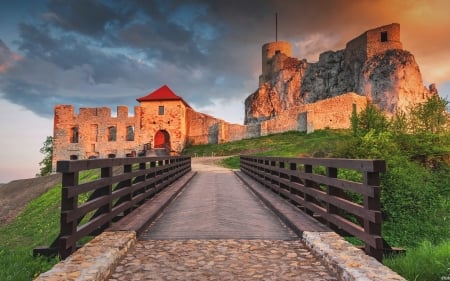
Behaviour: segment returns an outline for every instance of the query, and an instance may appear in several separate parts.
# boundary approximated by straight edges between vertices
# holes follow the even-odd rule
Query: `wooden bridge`
[[[233,171],[214,165],[215,158],[194,159],[182,157],[147,157],[69,161],[58,161],[57,171],[62,173],[61,232],[51,247],[35,248],[35,254],[47,254],[58,253],[66,262],[41,275],[37,280],[54,280],[55,276],[81,276],[83,272],[79,254],[89,276],[81,279],[100,280],[209,280],[349,280],[358,276],[366,276],[367,280],[404,280],[380,264],[385,245],[381,236],[381,222],[379,174],[385,170],[385,162],[378,160],[365,160],[257,157],[241,156],[241,171]],[[84,182],[80,171],[100,169],[100,179]],[[347,242],[337,234],[358,237],[367,255]],[[116,232],[121,238],[132,232],[132,243],[127,240],[127,246],[117,246]],[[119,248],[115,259],[107,266],[99,262]],[[101,234],[78,251],[77,241]],[[358,181],[343,180],[342,175],[350,175]],[[114,243],[108,251],[107,243]],[[90,249],[97,253],[86,253]]]

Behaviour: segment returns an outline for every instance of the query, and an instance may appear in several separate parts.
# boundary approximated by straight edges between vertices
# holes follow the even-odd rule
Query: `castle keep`
[[[77,114],[72,105],[57,105],[54,112],[53,167],[56,168],[56,161],[60,160],[117,157],[130,157],[142,155],[154,155],[161,151],[177,154],[188,144],[214,144],[292,130],[309,132],[326,128],[337,129],[350,127],[350,117],[354,109],[358,112],[365,108],[367,102],[374,103],[386,112],[391,113],[417,103],[425,101],[430,95],[437,94],[433,86],[428,89],[423,86],[421,74],[412,54],[402,49],[400,38],[400,25],[395,23],[367,31],[347,43],[346,49],[334,52],[328,51],[321,54],[318,62],[312,63],[292,57],[292,51],[289,43],[282,41],[267,43],[262,46],[262,72],[260,76],[258,89],[245,100],[245,125],[231,124],[215,117],[195,111],[189,104],[165,85],[151,93],[137,99],[139,105],[134,107],[134,111],[131,115],[126,106],[117,106],[117,116],[112,116],[110,108],[80,108]]]

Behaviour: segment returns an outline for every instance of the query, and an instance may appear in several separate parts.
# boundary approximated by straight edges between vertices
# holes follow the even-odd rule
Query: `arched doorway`
[[[170,136],[168,132],[164,130],[160,130],[155,134],[154,143],[154,148],[162,148],[166,149],[170,151]]]

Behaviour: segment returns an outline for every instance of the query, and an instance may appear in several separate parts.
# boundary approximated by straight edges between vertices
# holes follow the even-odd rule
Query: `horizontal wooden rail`
[[[92,236],[104,230],[142,204],[151,197],[178,179],[191,170],[191,157],[177,156],[179,157],[141,157],[62,161],[57,161],[57,172],[62,173],[61,209],[60,232],[57,238],[50,247],[38,248],[34,249],[34,254],[52,255],[58,253],[63,260],[76,250],[78,241],[87,236]],[[99,169],[99,178],[88,182],[80,183],[80,172],[94,169]]]
[[[349,234],[358,238],[364,242],[366,253],[380,260],[382,259],[384,243],[381,234],[381,226],[382,220],[380,198],[380,184],[379,175],[386,170],[385,160],[365,160],[318,158],[288,158],[240,156],[240,166],[242,171],[295,205],[310,215],[318,219],[337,232]],[[349,170],[361,175],[361,183],[338,178],[338,172]]]

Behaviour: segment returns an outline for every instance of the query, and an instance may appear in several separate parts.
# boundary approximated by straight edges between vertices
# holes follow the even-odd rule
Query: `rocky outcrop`
[[[367,31],[347,44],[345,49],[337,51],[328,51],[321,54],[318,61],[313,63],[290,57],[277,50],[271,59],[264,58],[264,48],[269,48],[271,43],[263,45],[263,60],[267,62],[264,66],[263,74],[260,78],[259,88],[245,100],[245,124],[256,123],[273,118],[282,112],[290,108],[315,102],[347,93],[353,92],[366,97],[370,101],[389,114],[393,114],[398,110],[407,110],[410,106],[424,101],[432,95],[438,94],[435,86],[431,85],[428,89],[424,86],[419,67],[411,53],[402,49],[402,45],[400,41],[400,28],[398,24],[392,24]]]
[[[257,90],[245,100],[245,124],[253,123],[263,121],[275,116],[291,107],[304,104],[302,97],[298,94],[301,85],[301,81],[307,66],[306,60],[299,60],[295,58],[288,57],[282,53],[277,53],[273,58],[271,62],[270,75],[264,78],[269,82],[263,81]]]
[[[366,61],[361,70],[357,92],[368,97],[369,101],[377,105],[388,113],[394,113],[399,109],[406,110],[415,104],[426,100],[430,95],[437,94],[436,88],[431,85],[429,89],[424,87],[422,78],[419,67],[411,53],[405,50],[393,49],[376,55]]]

